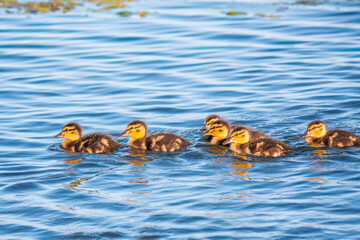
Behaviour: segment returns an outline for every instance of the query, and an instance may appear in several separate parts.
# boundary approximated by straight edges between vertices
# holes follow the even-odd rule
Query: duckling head
[[[215,121],[222,119],[219,117],[221,116],[215,115],[210,115],[205,119],[204,123],[204,127],[199,131],[202,132],[209,129],[211,124]]]
[[[204,133],[203,132],[203,136],[213,136],[215,139],[220,140],[226,139],[228,137],[230,128],[230,124],[227,121],[223,120],[220,119],[220,120],[213,121],[208,130]]]
[[[144,121],[137,120],[128,124],[126,129],[123,133],[119,135],[119,137],[130,136],[136,140],[136,139],[140,139],[145,137],[147,133],[147,127]]]
[[[320,138],[324,137],[327,131],[325,122],[320,120],[315,120],[311,122],[310,122],[307,128],[307,131],[299,138],[309,138],[307,137],[314,138]]]
[[[248,128],[244,127],[241,126],[234,129],[231,135],[227,140],[223,142],[223,145],[226,145],[231,143],[244,144],[248,143],[250,140],[250,133]]]
[[[81,137],[82,133],[82,128],[79,124],[75,123],[68,123],[62,128],[62,132],[53,137],[58,138],[64,138],[67,140],[71,141],[75,141],[79,139]]]

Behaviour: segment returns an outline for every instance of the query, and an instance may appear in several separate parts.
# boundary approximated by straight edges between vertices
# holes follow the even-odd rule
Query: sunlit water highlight
[[[360,134],[360,1],[327,1],[323,4],[293,4],[283,1],[274,5],[271,1],[178,1],[140,1],[131,3],[131,10],[150,12],[144,19],[138,16],[123,18],[114,11],[97,13],[79,9],[68,13],[30,14],[17,13],[0,15],[0,74],[1,78],[0,101],[0,173],[0,236],[4,239],[287,239],[360,239],[360,209],[360,148],[316,149],[308,147],[299,138],[310,121],[316,119],[325,120],[330,128],[341,127]],[[118,139],[123,145],[115,154],[107,155],[69,153],[60,150],[60,140],[52,138],[66,122],[75,121],[83,125],[85,133],[100,131],[116,136],[124,130],[127,123],[137,118],[146,121],[151,131],[173,131],[195,143],[184,151],[168,154],[135,152],[125,146],[127,139]],[[210,146],[201,139],[199,130],[205,117],[214,112],[232,122],[238,122],[258,129],[299,148],[288,156],[270,159],[249,157],[246,161],[221,147]],[[246,12],[248,15],[226,16],[228,11]],[[282,15],[274,18],[255,16],[260,13]]]

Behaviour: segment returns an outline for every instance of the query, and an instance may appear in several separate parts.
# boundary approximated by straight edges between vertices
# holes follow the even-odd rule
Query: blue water
[[[0,224],[0,239],[360,239],[360,148],[332,149],[307,147],[299,137],[312,119],[324,119],[330,128],[340,127],[360,134],[360,1],[320,1],[316,4],[298,4],[294,1],[220,1],[204,0],[142,1],[128,3],[130,11],[149,11],[144,19],[135,14],[127,18],[119,16],[116,11],[94,12],[81,7],[68,13],[28,14],[16,12],[8,14],[1,8],[0,21]],[[221,147],[211,146],[202,140],[199,130],[207,114],[219,114],[225,119],[250,126],[299,148],[288,156],[276,158],[254,158],[242,159]],[[138,153],[125,146],[128,139],[117,138],[129,122],[137,119],[146,121],[150,131],[172,131],[192,141],[195,145],[176,153]],[[105,155],[66,152],[60,149],[61,140],[52,138],[70,121],[81,123],[85,133],[104,132],[111,134],[124,145],[115,154]],[[227,16],[227,11],[247,12],[247,15]],[[282,15],[271,18],[272,13]]]

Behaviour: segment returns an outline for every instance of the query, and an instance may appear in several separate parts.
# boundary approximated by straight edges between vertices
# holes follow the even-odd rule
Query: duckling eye
[[[140,132],[139,128],[137,131],[136,129],[136,132]]]
[[[219,131],[222,132],[224,130],[220,129]]]

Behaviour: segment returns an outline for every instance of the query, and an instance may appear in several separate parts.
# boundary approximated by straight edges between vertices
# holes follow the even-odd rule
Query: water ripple
[[[359,169],[359,148],[335,149],[307,147],[299,137],[313,119],[324,119],[330,128],[346,128],[359,134],[360,85],[359,1],[320,1],[316,4],[306,4],[314,1],[224,1],[190,1],[140,1],[132,3],[132,11],[148,10],[147,17],[121,17],[114,12],[92,12],[79,9],[70,13],[29,14],[19,13],[1,15],[0,38],[1,105],[0,112],[0,191],[1,237],[8,239],[130,239],[240,239],[337,239],[359,239]],[[211,113],[218,114],[231,122],[248,125],[297,147],[296,151],[285,157],[276,158],[240,157],[221,146],[210,146],[202,140],[199,130],[205,117]],[[127,140],[117,138],[129,122],[137,118],[146,121],[151,132],[168,131],[179,134],[195,143],[184,151],[169,154],[137,152],[126,147]],[[74,121],[81,123],[85,132],[107,132],[122,144],[118,152],[108,155],[69,153],[60,149],[60,140],[53,138],[64,124]],[[228,16],[229,11],[246,12],[246,15]]]

